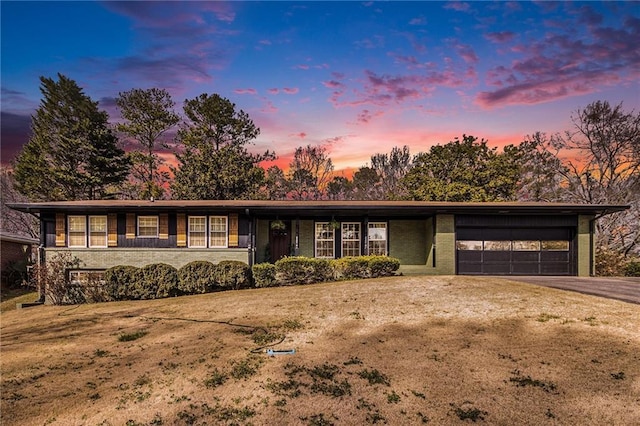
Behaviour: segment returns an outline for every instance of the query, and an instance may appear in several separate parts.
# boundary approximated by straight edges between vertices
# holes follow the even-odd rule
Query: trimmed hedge
[[[252,283],[251,269],[246,263],[239,261],[228,260],[219,262],[216,266],[216,273],[215,280],[218,286],[219,286],[223,289],[231,289],[236,290],[251,287]]]
[[[276,279],[280,285],[291,285],[306,284],[329,281],[332,281],[334,277],[334,272],[330,262],[326,259],[310,258],[297,256],[295,257],[285,257],[275,262],[276,272]]]
[[[386,256],[373,256],[358,256],[344,257],[333,261],[336,277],[340,279],[355,279],[374,278],[394,275],[395,271],[399,269],[400,263],[398,259]]]
[[[399,269],[400,265],[399,259],[387,256],[368,256],[369,260],[369,264],[370,272],[372,278],[391,276],[395,275],[395,272]]]
[[[270,287],[279,285],[276,279],[276,265],[269,263],[262,263],[256,264],[252,267],[252,272],[255,286],[259,288],[262,287]]]
[[[137,267],[124,265],[117,265],[106,270],[104,276],[106,291],[109,298],[114,301],[135,299],[133,289],[139,287],[143,277],[141,269]]]
[[[181,294],[200,294],[214,291],[216,284],[215,278],[216,280],[217,267],[213,263],[206,261],[193,261],[181,267],[178,271],[178,289]]]
[[[350,256],[333,260],[332,262],[337,279],[362,279],[371,277],[371,271],[369,265],[369,256]]]
[[[162,263],[157,263],[144,266],[141,270],[143,277],[133,289],[133,294],[135,299],[151,299],[175,296],[178,294],[178,278],[177,269],[170,265]]]

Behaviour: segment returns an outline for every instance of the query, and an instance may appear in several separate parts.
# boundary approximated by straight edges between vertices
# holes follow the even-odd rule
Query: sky
[[[58,72],[76,81],[114,123],[121,119],[114,102],[119,92],[156,87],[169,91],[180,113],[184,101],[205,93],[218,93],[249,114],[261,131],[251,151],[274,150],[279,157],[276,163],[285,169],[297,146],[325,145],[337,170],[345,173],[369,163],[372,154],[390,152],[394,146],[409,145],[412,154],[428,151],[434,144],[444,144],[465,134],[487,140],[490,146],[517,144],[536,131],[554,133],[572,129],[571,115],[596,100],[622,105],[626,111],[640,111],[640,2],[501,2],[458,1],[448,2],[354,2],[331,1],[213,2],[58,2],[1,1],[1,162],[7,165],[28,140],[31,117],[40,104],[40,76],[57,78]]]

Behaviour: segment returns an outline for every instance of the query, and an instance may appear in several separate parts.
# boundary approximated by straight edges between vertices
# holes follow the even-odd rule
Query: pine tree
[[[98,103],[91,100],[74,81],[58,73],[58,81],[49,78],[41,77],[41,90],[43,97],[40,105],[32,119],[32,136],[17,158],[15,164],[16,189],[33,201],[44,201],[98,199],[112,197],[128,174],[129,163],[124,152],[118,145],[118,140],[108,127],[108,114],[98,109]]]
[[[167,146],[159,138],[179,122],[179,117],[173,110],[174,104],[169,93],[163,89],[152,88],[147,90],[135,89],[120,93],[116,101],[125,122],[118,124],[117,129],[131,137],[137,146],[129,153],[132,164],[130,180],[127,190],[129,197],[145,199],[151,197],[162,198],[165,192],[164,186],[169,179],[168,173],[161,171],[162,160],[157,153],[158,148]]]
[[[273,153],[255,154],[249,153],[246,147],[259,134],[259,130],[243,110],[236,111],[235,104],[216,94],[211,95],[203,94],[196,98],[185,102],[184,110],[188,121],[178,133],[179,151],[176,155],[179,164],[178,168],[173,169],[175,176],[171,186],[173,199],[245,199],[255,197],[264,181],[264,170],[258,165],[261,161],[275,158]]]

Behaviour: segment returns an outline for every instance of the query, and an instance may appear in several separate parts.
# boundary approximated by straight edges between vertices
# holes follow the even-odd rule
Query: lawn
[[[412,276],[278,288],[235,291],[151,301],[109,303],[68,307],[44,306],[1,313],[2,425],[162,425],[243,424],[266,425],[460,424],[472,422],[491,424],[600,424],[619,425],[640,424],[640,305],[633,304],[493,278]],[[296,352],[269,357],[264,351],[268,344],[276,350]]]

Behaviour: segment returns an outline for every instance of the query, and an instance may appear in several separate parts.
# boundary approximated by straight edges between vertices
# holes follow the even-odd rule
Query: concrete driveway
[[[640,277],[575,277],[543,276],[509,276],[508,279],[543,286],[572,291],[619,300],[631,303],[640,304]]]

